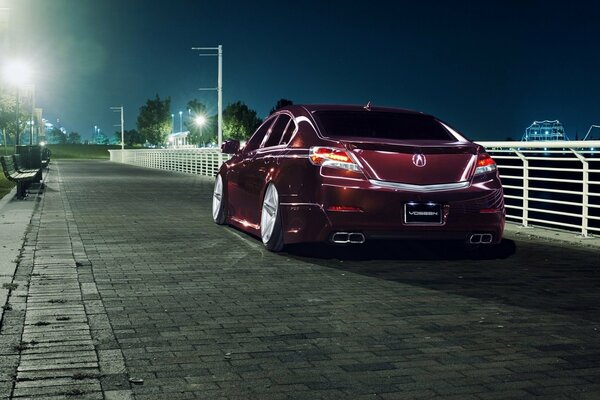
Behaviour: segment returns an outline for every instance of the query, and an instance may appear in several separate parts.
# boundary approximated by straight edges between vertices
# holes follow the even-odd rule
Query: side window
[[[262,147],[266,147],[277,146],[281,139],[285,129],[291,119],[290,115],[284,114],[280,114],[276,121],[270,129],[270,133]]]
[[[280,144],[285,144],[289,143],[290,140],[296,129],[296,125],[293,119],[291,119],[287,126],[281,139]]]
[[[246,144],[243,151],[248,152],[257,149],[263,141],[272,124],[275,119],[269,119],[263,123],[251,137]]]

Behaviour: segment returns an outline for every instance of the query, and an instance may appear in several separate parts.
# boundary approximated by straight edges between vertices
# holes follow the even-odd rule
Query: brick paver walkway
[[[516,399],[600,399],[600,256],[598,250],[568,246],[509,233],[503,250],[486,259],[476,259],[443,243],[384,243],[356,249],[298,245],[279,255],[266,252],[259,241],[233,229],[216,226],[210,218],[212,181],[204,178],[96,161],[59,161],[53,165],[46,191],[32,221],[14,282],[18,284],[9,298],[12,308],[2,320],[0,393],[13,398],[166,399]]]

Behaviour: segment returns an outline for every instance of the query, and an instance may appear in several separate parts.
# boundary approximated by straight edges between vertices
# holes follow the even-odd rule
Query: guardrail
[[[157,169],[187,173],[215,177],[219,167],[224,160],[228,159],[228,155],[223,155],[218,149],[212,148],[193,148],[191,149],[152,149],[130,150],[109,150],[110,154],[110,161]]]
[[[505,199],[507,211],[507,219],[521,224],[526,227],[532,224],[578,232],[582,237],[587,237],[594,233],[600,233],[600,141],[559,141],[549,142],[477,142],[484,146],[497,163],[505,192]]]
[[[519,223],[526,227],[532,225],[575,231],[585,238],[600,231],[600,141],[517,142],[483,142],[477,142],[485,147],[497,163],[505,191],[505,198],[508,220]],[[186,149],[109,150],[111,161],[153,168],[215,177],[220,165],[229,156],[221,154],[218,149],[197,148]]]

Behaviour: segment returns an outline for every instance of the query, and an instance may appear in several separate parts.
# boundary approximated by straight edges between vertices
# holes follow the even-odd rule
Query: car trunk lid
[[[414,141],[410,143],[379,143],[353,140],[349,141],[342,140],[342,144],[346,147],[361,165],[364,172],[368,178],[382,181],[421,185],[429,185],[462,182],[471,178],[477,158],[477,145],[467,142]]]

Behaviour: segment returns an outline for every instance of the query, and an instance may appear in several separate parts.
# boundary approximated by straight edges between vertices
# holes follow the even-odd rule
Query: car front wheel
[[[273,184],[269,184],[265,193],[262,209],[261,218],[261,239],[268,250],[276,252],[283,250],[283,232],[282,227],[278,193],[276,188]]]

